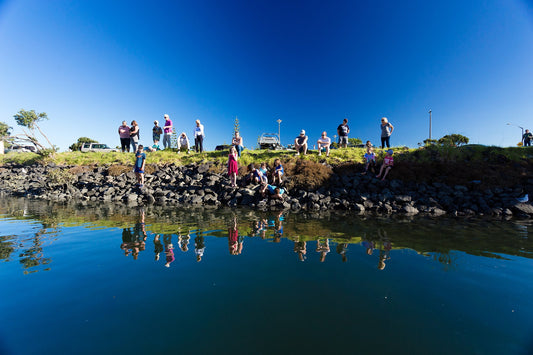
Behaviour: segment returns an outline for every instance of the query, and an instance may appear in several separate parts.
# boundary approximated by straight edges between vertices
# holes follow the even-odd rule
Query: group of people
[[[161,137],[162,135],[163,149],[171,148],[171,137],[174,132],[174,128],[173,123],[168,114],[164,114],[164,118],[165,122],[163,127],[159,126],[159,121],[155,119],[152,131],[153,146],[144,148],[145,151],[149,152],[161,150],[160,145]],[[121,152],[130,152],[130,146],[132,147],[132,151],[136,153],[140,137],[140,130],[137,123],[134,119],[129,127],[126,121],[123,121],[121,126],[118,129],[121,145]],[[194,129],[195,149],[196,152],[204,152],[203,143],[205,135],[203,123],[201,124],[200,120],[196,120]],[[190,149],[189,139],[184,131],[182,132],[177,139],[177,143],[179,152],[184,152],[188,153]]]
[[[395,127],[390,123],[386,117],[382,117],[380,126],[381,132],[381,146],[383,150],[386,146],[390,149],[390,138]],[[338,143],[339,148],[346,148],[348,145],[348,136],[350,132],[350,129],[348,125],[348,120],[346,117],[341,124],[337,127]],[[294,147],[296,151],[296,156],[301,154],[306,155],[308,150],[308,137],[306,134],[305,130],[302,129],[294,141]],[[328,137],[325,130],[317,141],[318,154],[321,155],[324,151],[328,157],[330,153],[330,148],[332,143],[331,138]]]

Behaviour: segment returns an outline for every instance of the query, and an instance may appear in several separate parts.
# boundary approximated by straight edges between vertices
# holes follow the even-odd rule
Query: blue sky
[[[505,125],[509,123],[533,129],[533,5],[520,0],[376,1],[118,1],[7,0],[0,3],[0,119],[18,130],[12,116],[22,108],[47,113],[50,119],[41,126],[54,143],[64,150],[79,137],[86,136],[113,146],[120,144],[117,129],[122,120],[140,122],[142,143],[151,143],[152,121],[169,113],[178,130],[192,135],[195,118],[205,124],[207,149],[231,140],[234,117],[238,116],[246,147],[254,147],[261,132],[278,132],[277,118],[281,119],[281,143],[291,143],[301,129],[305,129],[314,143],[323,129],[332,137],[344,117],[348,118],[352,136],[379,143],[379,119],[385,115],[396,128],[390,143],[414,147],[429,135],[428,109],[433,110],[433,138],[458,132],[469,137],[472,143],[506,146],[516,145],[520,138],[520,128]]]

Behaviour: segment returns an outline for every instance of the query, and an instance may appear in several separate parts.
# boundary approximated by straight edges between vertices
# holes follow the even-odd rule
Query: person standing
[[[238,168],[238,160],[237,151],[233,145],[230,149],[227,167],[228,165],[228,175],[230,179],[230,181],[231,187],[235,187],[237,186],[236,182],[237,180]]]
[[[198,152],[202,153],[203,151],[203,142],[205,135],[204,131],[204,127],[200,122],[200,120],[196,120],[196,126],[194,130],[195,144],[195,150],[198,154]]]
[[[531,146],[531,142],[533,139],[533,134],[527,129],[526,129],[524,134],[522,138],[523,142],[523,146]]]
[[[232,140],[232,144],[235,148],[237,151],[239,159],[241,157],[241,153],[243,150],[244,149],[243,144],[243,139],[238,131],[236,131],[234,136]]]
[[[134,153],[135,152],[137,151],[137,147],[139,140],[139,127],[136,121],[134,119],[131,123],[130,134],[130,142]]]
[[[159,146],[160,137],[163,132],[161,126],[160,128],[159,123],[156,119],[154,122],[153,133],[153,141],[154,145],[158,145]]]
[[[122,152],[126,152],[125,151],[129,152],[130,150],[130,127],[128,126],[126,121],[123,121],[121,126],[118,129],[118,131],[121,143],[121,148]]]
[[[348,144],[348,135],[350,131],[348,124],[347,126],[348,120],[346,117],[343,121],[343,123],[338,126],[337,131],[339,138],[339,147],[342,148],[346,148]]]
[[[163,130],[164,133],[163,138],[163,143],[164,149],[169,148],[171,148],[171,139],[170,139],[173,129],[173,124],[171,120],[170,119],[168,113],[164,115],[165,120],[165,124]]]
[[[387,148],[390,148],[390,137],[394,129],[393,125],[389,123],[387,118],[386,117],[382,117],[381,122],[380,129],[381,127],[381,142],[382,150],[384,147],[386,143]]]

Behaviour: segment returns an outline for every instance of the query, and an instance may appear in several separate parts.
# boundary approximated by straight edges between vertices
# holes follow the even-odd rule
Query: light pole
[[[278,136],[279,142],[281,145],[280,129],[280,125],[282,121],[283,120],[279,119],[276,121],[278,124]]]
[[[432,111],[430,108],[429,113],[429,139],[431,142],[432,136]]]
[[[524,128],[520,126],[514,124],[508,123],[506,124],[508,125],[517,127],[521,129],[521,134],[522,132],[520,142],[522,142],[524,133]]]

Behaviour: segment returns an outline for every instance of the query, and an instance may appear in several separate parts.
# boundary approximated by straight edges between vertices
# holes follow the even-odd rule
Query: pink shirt
[[[384,164],[386,165],[393,166],[394,161],[392,156],[386,156],[384,159]]]
[[[130,138],[130,130],[129,126],[120,125],[119,130],[118,130],[120,138]]]

